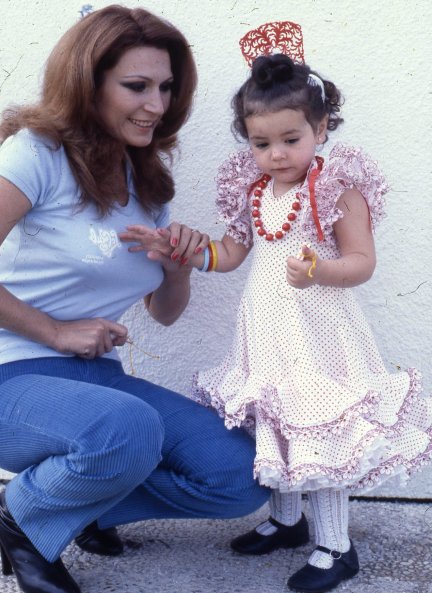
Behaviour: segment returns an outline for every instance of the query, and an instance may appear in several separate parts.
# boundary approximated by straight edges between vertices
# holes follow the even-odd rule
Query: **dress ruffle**
[[[323,169],[316,179],[315,190],[318,209],[318,215],[325,239],[333,241],[333,224],[342,217],[342,213],[336,206],[337,202],[345,190],[355,188],[362,194],[368,205],[372,229],[373,231],[385,216],[385,195],[390,189],[388,184],[375,161],[361,149],[337,143],[330,153],[328,160],[324,162]],[[302,224],[304,232],[312,241],[316,241],[318,236],[309,199],[309,189],[306,182],[300,190],[303,205]],[[315,166],[314,162],[308,174]]]
[[[330,153],[316,182],[315,189],[318,206],[318,215],[325,239],[332,239],[332,225],[342,216],[342,212],[336,208],[336,204],[342,193],[347,189],[356,187],[368,203],[373,231],[385,215],[384,210],[385,203],[384,196],[389,190],[389,186],[374,160],[361,149],[337,143]],[[216,179],[218,196],[216,202],[219,218],[225,223],[227,234],[248,247],[252,244],[252,232],[247,200],[251,186],[264,174],[256,165],[251,150],[244,150],[233,154],[220,166]],[[301,222],[304,232],[310,240],[314,241],[318,238],[309,198],[309,189],[307,178],[299,192],[302,197],[303,208]],[[308,176],[317,164],[312,162]]]
[[[248,247],[252,244],[252,233],[247,206],[248,193],[252,184],[261,177],[263,173],[256,165],[251,150],[244,150],[232,154],[220,167],[216,176],[217,194],[216,204],[220,220],[226,224],[226,234],[232,237],[236,242],[241,243]]]
[[[238,391],[227,398],[223,383],[216,380],[219,373],[205,372],[193,377],[193,398],[203,405],[214,408],[225,421],[227,428],[244,426],[257,440],[257,454],[254,465],[254,476],[259,479],[261,484],[284,491],[309,490],[331,487],[346,487],[355,492],[365,492],[389,480],[403,486],[410,476],[432,460],[432,403],[430,398],[422,397],[421,376],[416,369],[408,369],[406,373],[399,373],[408,377],[408,387],[400,386],[401,403],[391,423],[385,421],[385,409],[393,404],[394,394],[369,390],[357,402],[342,411],[339,416],[320,424],[304,426],[292,424],[283,418],[283,397],[277,387],[249,376],[240,381]],[[264,454],[270,450],[278,452],[270,456]],[[335,460],[335,451],[344,452]],[[267,447],[271,440],[273,447]],[[383,384],[388,382],[383,377]]]

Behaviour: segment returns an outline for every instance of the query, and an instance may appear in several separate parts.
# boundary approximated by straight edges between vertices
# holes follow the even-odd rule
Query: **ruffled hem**
[[[406,483],[416,472],[420,471],[423,467],[432,463],[432,427],[425,432],[429,439],[428,446],[416,456],[410,459],[406,459],[400,454],[384,461],[374,468],[356,484],[349,487],[353,490],[365,492],[379,485],[390,482],[402,475],[404,477],[402,485]],[[401,484],[400,478],[397,484]]]
[[[276,432],[280,434],[287,440],[295,438],[305,438],[324,439],[331,435],[340,435],[348,424],[354,419],[360,417],[366,419],[381,431],[385,431],[386,436],[394,436],[400,433],[412,408],[422,389],[422,380],[421,373],[415,369],[410,368],[406,371],[409,376],[409,385],[407,393],[401,406],[397,413],[397,421],[392,425],[384,425],[373,418],[381,400],[381,394],[374,390],[369,390],[357,402],[346,408],[335,418],[330,421],[314,425],[302,426],[293,424],[281,416],[282,400],[276,386],[248,380],[247,386],[255,382],[255,389],[242,388],[242,392],[249,391],[249,396],[241,398],[236,407],[228,412],[227,403],[217,389],[206,387],[200,383],[198,372],[193,376],[191,397],[196,401],[207,407],[213,407],[224,420],[225,425],[229,428],[254,425],[257,414],[263,420]]]
[[[324,488],[347,488],[354,494],[363,494],[379,486],[390,483],[397,487],[404,487],[414,474],[432,463],[432,428],[425,432],[429,440],[427,447],[411,459],[406,459],[399,453],[388,458],[388,451],[392,449],[391,442],[376,430],[367,435],[356,447],[349,462],[342,466],[336,467],[326,466],[322,464],[300,464],[289,471],[283,463],[265,459],[258,459],[254,465],[254,476],[262,485],[278,489],[283,492],[318,490]]]
[[[268,459],[261,458],[254,463],[254,477],[259,479],[261,484],[272,488],[278,488],[281,492],[300,490],[316,490],[331,487],[335,488],[348,487],[358,483],[367,474],[379,466],[384,453],[389,450],[389,442],[376,430],[371,430],[357,445],[351,453],[349,461],[342,466],[334,467],[322,464],[301,464],[289,469],[281,462],[275,463]]]
[[[329,487],[348,488],[357,492],[365,492],[389,480],[397,481],[399,485],[404,484],[413,473],[432,461],[432,428],[420,429],[413,425],[422,435],[427,437],[427,444],[421,452],[416,452],[409,458],[396,451],[393,440],[403,435],[404,431],[410,426],[410,415],[420,398],[421,388],[421,374],[415,369],[408,369],[409,385],[400,407],[396,415],[397,419],[392,425],[386,425],[371,417],[377,409],[382,398],[376,391],[369,391],[364,398],[346,410],[335,420],[315,426],[298,427],[282,422],[269,412],[265,397],[245,402],[236,414],[227,416],[225,404],[217,393],[210,394],[204,387],[199,385],[198,376],[194,377],[193,398],[202,404],[213,407],[225,421],[226,427],[242,426],[249,429],[254,426],[256,417],[265,422],[275,433],[283,436],[286,440],[303,438],[319,440],[343,434],[344,429],[349,423],[353,424],[358,419],[366,420],[371,427],[350,452],[346,462],[335,467],[324,463],[300,463],[289,466],[281,459],[267,459],[264,452],[258,452],[254,467],[254,476],[264,485],[284,491],[303,490],[313,490]]]

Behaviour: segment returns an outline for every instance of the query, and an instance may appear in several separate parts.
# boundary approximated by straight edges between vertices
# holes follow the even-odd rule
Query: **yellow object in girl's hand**
[[[316,268],[317,256],[315,252],[311,248],[310,244],[303,244],[300,249],[299,253],[297,256],[298,259],[303,260],[311,260],[311,265],[308,270],[307,274],[309,278],[313,278],[313,272]]]

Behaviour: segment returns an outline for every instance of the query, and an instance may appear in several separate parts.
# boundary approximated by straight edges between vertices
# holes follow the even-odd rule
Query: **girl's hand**
[[[128,252],[135,252],[146,251],[150,253],[157,252],[167,257],[171,256],[173,249],[170,243],[170,231],[167,229],[156,229],[148,227],[144,225],[131,225],[126,227],[127,231],[119,233],[119,239],[123,242],[131,242],[139,244],[128,247]]]
[[[307,288],[317,283],[316,274],[318,271],[320,260],[312,249],[304,244],[298,257],[289,256],[287,260],[287,281],[292,287],[300,289]]]
[[[173,249],[174,249],[171,255],[171,260],[177,262],[181,265],[186,265],[190,257],[194,254],[199,254],[208,246],[210,239],[208,235],[197,230],[193,230],[187,226],[173,221],[168,228],[171,234],[170,243]]]
[[[93,359],[111,351],[116,346],[122,346],[127,342],[128,331],[126,327],[115,322],[101,318],[95,318],[93,319],[85,319],[67,322],[59,321],[55,321],[55,326],[56,334],[54,340],[53,348],[58,352],[65,354],[73,354],[82,358],[89,359]]]

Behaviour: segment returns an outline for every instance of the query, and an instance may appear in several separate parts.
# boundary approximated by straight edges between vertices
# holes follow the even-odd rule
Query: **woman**
[[[61,38],[48,60],[39,104],[5,112],[0,129],[4,141],[0,153],[0,466],[17,474],[0,499],[0,545],[4,575],[14,572],[23,593],[72,593],[80,590],[60,560],[61,553],[74,536],[84,549],[113,555],[122,550],[114,525],[152,518],[230,517],[249,513],[265,502],[268,493],[250,479],[255,446],[242,431],[226,431],[220,419],[213,413],[175,393],[124,373],[114,349],[127,341],[127,328],[116,321],[132,303],[143,296],[150,316],[166,326],[174,322],[186,307],[189,297],[191,268],[166,257],[152,262],[145,253],[131,254],[118,237],[132,223],[158,228],[168,226],[168,202],[173,198],[173,179],[165,164],[175,145],[177,132],[189,115],[196,79],[194,62],[186,40],[176,28],[144,10],[111,6],[84,17]],[[204,248],[209,238],[175,223],[169,227],[176,255],[184,262],[194,251]]]

